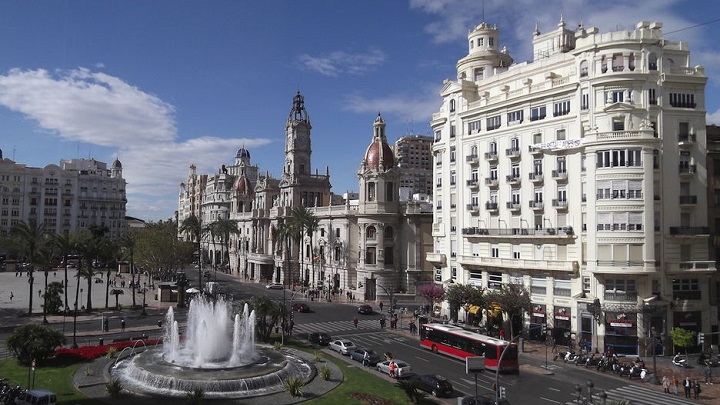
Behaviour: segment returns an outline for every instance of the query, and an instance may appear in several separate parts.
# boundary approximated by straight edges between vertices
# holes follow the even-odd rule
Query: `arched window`
[[[376,238],[376,228],[373,226],[369,226],[366,230],[366,240],[375,240]]]
[[[580,64],[580,77],[587,77],[588,75],[588,64],[587,60],[583,60]]]
[[[658,69],[657,62],[657,55],[654,53],[650,53],[648,56],[648,69],[652,71],[656,71]]]
[[[387,240],[392,240],[394,237],[394,232],[392,227],[391,226],[387,226],[384,230],[384,239]]]
[[[602,73],[606,73],[607,71],[607,60],[605,56],[603,55],[601,58],[601,71]]]

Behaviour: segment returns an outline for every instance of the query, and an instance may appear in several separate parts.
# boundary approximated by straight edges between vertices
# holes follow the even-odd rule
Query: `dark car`
[[[302,312],[306,313],[311,311],[309,307],[306,303],[293,303],[292,308],[293,311]]]
[[[324,332],[312,332],[308,334],[308,340],[313,343],[324,346],[330,345],[329,344],[332,339],[331,337],[328,333]]]
[[[429,393],[435,397],[450,397],[453,392],[453,386],[447,379],[442,376],[435,374],[427,374],[425,375],[414,375],[410,380],[415,384],[416,388]]]
[[[350,359],[363,363],[366,353],[368,354],[368,358],[364,365],[371,367],[376,367],[378,363],[383,360],[381,356],[377,353],[370,349],[360,348],[355,350],[350,353]]]
[[[360,314],[373,314],[373,310],[371,306],[367,304],[364,304],[357,307],[357,313]]]

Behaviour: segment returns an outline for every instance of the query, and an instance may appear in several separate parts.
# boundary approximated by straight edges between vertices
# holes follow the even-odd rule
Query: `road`
[[[379,308],[373,315],[358,315],[356,309],[357,303],[347,303],[344,297],[339,297],[331,302],[310,300],[297,294],[293,296],[289,291],[267,290],[264,285],[244,283],[225,274],[218,273],[217,277],[222,293],[242,301],[259,294],[265,294],[288,305],[292,302],[302,301],[309,305],[311,313],[293,313],[295,336],[302,337],[313,331],[329,332],[333,338],[343,337],[354,341],[356,345],[371,348],[379,353],[390,352],[397,358],[409,363],[417,374],[438,373],[452,381],[456,391],[453,398],[441,400],[447,404],[457,404],[457,397],[477,394],[493,396],[492,385],[495,379],[494,373],[486,372],[477,374],[477,387],[474,374],[466,374],[464,362],[425,350],[419,346],[418,339],[407,332],[407,317],[398,326],[399,330],[381,329]],[[568,364],[551,362],[548,370],[544,369],[545,363],[543,359],[522,354],[521,359],[522,367],[520,375],[500,375],[499,380],[511,404],[571,404],[577,394],[574,387],[578,383],[582,388],[582,394],[587,396],[587,380],[593,381],[595,394],[605,390],[609,399],[631,399],[634,404],[698,404],[631,383],[626,380]],[[140,315],[139,311],[109,311],[78,316],[76,337],[78,345],[97,344],[100,337],[107,343],[115,339],[137,337],[144,333],[151,338],[159,337],[162,333],[157,321],[163,321],[167,308],[150,298],[146,316]],[[29,322],[40,322],[43,316],[21,317],[17,315],[26,312],[25,304],[16,301],[14,311],[4,305],[0,310],[0,339],[4,341],[14,325]],[[72,343],[73,317],[48,317],[51,326],[63,331]],[[0,303],[7,294],[1,288],[21,288],[24,280],[0,272]],[[95,306],[104,305],[104,284],[97,288]],[[175,316],[180,324],[184,323],[188,309],[175,309]],[[193,286],[197,284],[197,273],[191,269],[187,273]],[[109,320],[110,331],[101,330],[104,317]],[[126,322],[125,331],[120,330],[120,321],[123,317]],[[357,328],[353,325],[352,319],[357,316],[359,320]],[[22,290],[18,289],[14,296],[23,295]],[[131,297],[121,296],[125,302]]]

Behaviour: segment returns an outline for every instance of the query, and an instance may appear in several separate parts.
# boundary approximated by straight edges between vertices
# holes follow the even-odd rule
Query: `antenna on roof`
[[[487,21],[485,19],[485,1],[483,0],[482,3],[482,20],[483,22]]]

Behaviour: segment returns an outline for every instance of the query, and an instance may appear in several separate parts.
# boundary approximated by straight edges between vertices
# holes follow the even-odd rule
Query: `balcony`
[[[497,161],[498,159],[498,154],[496,151],[492,151],[490,152],[486,152],[484,155],[486,160],[490,162]]]
[[[553,170],[552,172],[552,176],[556,181],[561,182],[566,182],[568,179],[568,175],[567,170]]]
[[[474,166],[479,164],[479,159],[477,154],[472,154],[474,155],[467,155],[466,158],[466,163],[467,163]]]
[[[504,268],[512,270],[520,270],[535,269],[545,271],[572,272],[577,270],[577,262],[571,261],[547,260],[521,259],[499,258],[475,256],[458,255],[458,262],[465,268],[484,268],[489,267]]]
[[[529,173],[529,180],[533,183],[538,184],[543,182],[544,178],[543,173],[539,172],[541,173]]]
[[[472,215],[478,215],[479,213],[479,205],[477,204],[468,204],[466,207],[466,208],[470,213]]]
[[[670,227],[669,232],[671,236],[690,236],[709,235],[709,227],[694,227],[684,226],[686,227],[680,226],[682,227]]]
[[[466,181],[466,186],[472,190],[478,190],[479,186],[479,183],[477,179],[470,179]]]
[[[609,290],[604,292],[604,301],[630,302],[637,303],[637,292],[633,291],[611,291]]]
[[[521,204],[518,202],[507,202],[506,204],[506,208],[512,212],[519,212],[521,209]]]
[[[693,145],[696,141],[696,135],[694,134],[678,134],[678,146],[681,147],[689,147]]]
[[[511,159],[515,159],[520,158],[521,154],[521,152],[519,148],[508,148],[510,149],[506,149],[506,156],[510,158]]]
[[[445,266],[446,264],[446,255],[441,253],[427,253],[426,256],[426,261],[427,261],[434,264],[438,266]]]
[[[485,207],[486,211],[487,211],[492,214],[494,214],[498,213],[498,206],[497,202],[486,202]]]
[[[712,273],[717,272],[715,261],[681,261],[679,262],[671,262],[666,264],[666,268],[668,273],[674,274],[681,273],[683,274],[692,272],[693,273]]]
[[[497,188],[499,184],[498,180],[499,179],[490,177],[491,178],[485,178],[485,184],[491,188]]]
[[[697,203],[697,196],[693,195],[682,195],[680,196],[679,197],[679,203],[681,207],[692,207],[696,205]]]
[[[520,176],[518,175],[510,175],[506,176],[506,183],[512,186],[519,186],[521,182]]]
[[[544,154],[543,149],[529,145],[531,146],[528,146],[529,153],[534,156],[540,156]]]
[[[682,177],[692,177],[696,172],[696,165],[692,164],[693,165],[685,164],[681,164],[679,167],[679,175]]]
[[[462,229],[462,235],[470,238],[479,237],[504,238],[506,237],[515,239],[522,238],[526,238],[532,240],[539,238],[559,238],[563,239],[575,237],[573,227],[549,228],[534,229],[530,228],[487,228],[471,227]]]
[[[530,208],[536,211],[544,210],[543,209],[544,206],[542,201],[529,201],[529,204]]]
[[[568,204],[567,200],[553,199],[552,202],[552,206],[556,208],[558,210],[567,210],[568,208]]]

